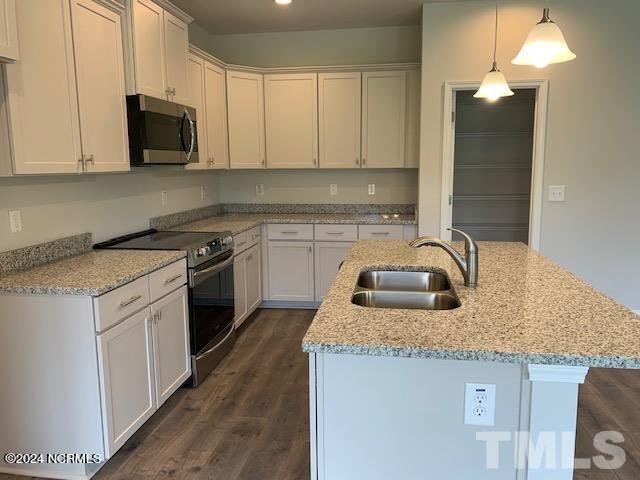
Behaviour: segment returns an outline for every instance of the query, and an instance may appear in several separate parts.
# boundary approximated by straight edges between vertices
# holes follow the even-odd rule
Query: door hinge
[[[456,117],[456,113],[457,112],[453,111],[451,113],[451,122],[454,123],[455,123]]]
[[[450,194],[448,197],[448,204],[451,206],[453,202],[453,196]]]

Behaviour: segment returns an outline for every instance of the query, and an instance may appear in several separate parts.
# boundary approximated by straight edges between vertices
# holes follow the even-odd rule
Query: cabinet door
[[[373,72],[363,73],[362,130],[362,166],[370,168],[399,168],[404,167],[405,134],[406,80],[406,72],[400,71],[393,71],[389,72]]]
[[[207,117],[206,122],[207,136],[206,134],[208,156],[211,161],[211,168],[220,169],[227,169],[229,164],[228,147],[227,116],[227,105],[226,82],[225,74],[224,70],[209,62],[205,62],[205,95],[206,113]]]
[[[111,457],[156,410],[150,316],[150,309],[147,308],[97,337],[99,368],[103,409],[104,444],[107,458]]]
[[[5,60],[14,61],[19,60],[18,37],[16,18],[16,0],[0,0],[0,57]]]
[[[250,314],[258,307],[262,300],[262,285],[261,278],[262,274],[261,269],[261,244],[256,244],[247,251],[246,260],[246,283],[247,313]]]
[[[189,329],[187,287],[184,286],[151,305],[151,310],[153,322],[153,352],[155,376],[155,393],[158,408],[191,376],[191,363],[189,345]]]
[[[262,75],[240,72],[227,71],[227,91],[230,168],[264,168],[265,163],[264,110],[263,79]]]
[[[136,91],[139,93],[162,99],[167,99],[165,72],[164,31],[164,12],[162,8],[151,0],[133,0],[132,8],[133,20]]]
[[[196,119],[197,139],[199,158],[199,162],[194,164],[189,164],[184,167],[187,169],[204,169],[209,168],[207,145],[207,117],[205,105],[205,87],[204,80],[205,62],[202,58],[189,53],[188,62],[188,82],[189,100],[188,104],[196,109]]]
[[[234,257],[234,285],[235,319],[236,327],[243,322],[247,315],[248,310],[246,290],[246,251]]]
[[[189,44],[188,37],[188,28],[187,24],[169,12],[164,11],[164,45],[166,77],[166,88],[171,90],[170,100],[179,104],[185,104],[189,102],[189,97],[187,75],[187,64]]]
[[[74,68],[70,7],[68,0],[49,0],[45,2],[29,1],[17,1],[16,8],[21,55],[19,63],[5,65],[8,95],[8,102],[14,161],[14,174],[76,173],[82,170],[77,94]]]
[[[105,172],[126,171],[130,170],[129,159],[125,98],[124,58],[123,54],[121,16],[91,0],[73,0],[72,5],[73,32],[81,132],[82,152],[87,160],[86,169],[90,172]]]
[[[361,73],[332,73],[330,74],[319,74],[318,78],[319,96],[319,159],[321,168],[359,168],[361,153]]]
[[[284,301],[314,301],[313,242],[270,241],[268,247],[268,256],[269,299]]]
[[[340,264],[344,261],[353,245],[353,242],[315,242],[315,300],[319,302],[323,300],[335,278],[338,272]]]
[[[317,107],[317,74],[264,75],[265,103],[266,150],[268,168],[317,168],[318,148]]]
[[[419,168],[420,123],[421,87],[421,74],[420,70],[412,70],[407,72],[407,84],[406,131],[405,154],[405,168]]]

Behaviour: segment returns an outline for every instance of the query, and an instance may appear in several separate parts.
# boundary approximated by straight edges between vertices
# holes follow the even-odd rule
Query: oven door
[[[234,289],[233,250],[220,257],[190,270],[189,283],[190,315],[191,350],[192,355],[197,355],[210,346],[214,338],[229,330],[230,325],[233,325],[235,313]]]

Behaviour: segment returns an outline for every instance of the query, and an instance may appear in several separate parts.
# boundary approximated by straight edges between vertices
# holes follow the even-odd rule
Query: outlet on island
[[[496,385],[490,384],[471,384],[467,383],[465,386],[465,413],[464,424],[469,425],[494,426],[495,420]]]

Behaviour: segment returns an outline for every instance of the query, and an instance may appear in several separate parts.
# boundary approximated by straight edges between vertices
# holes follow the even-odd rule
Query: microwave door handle
[[[190,159],[195,149],[195,142],[196,138],[195,125],[188,112],[185,107],[183,114],[180,131],[180,139],[183,150],[185,153],[187,161]],[[185,146],[183,137],[184,125],[185,121],[188,122],[190,134],[189,145],[189,149]]]

